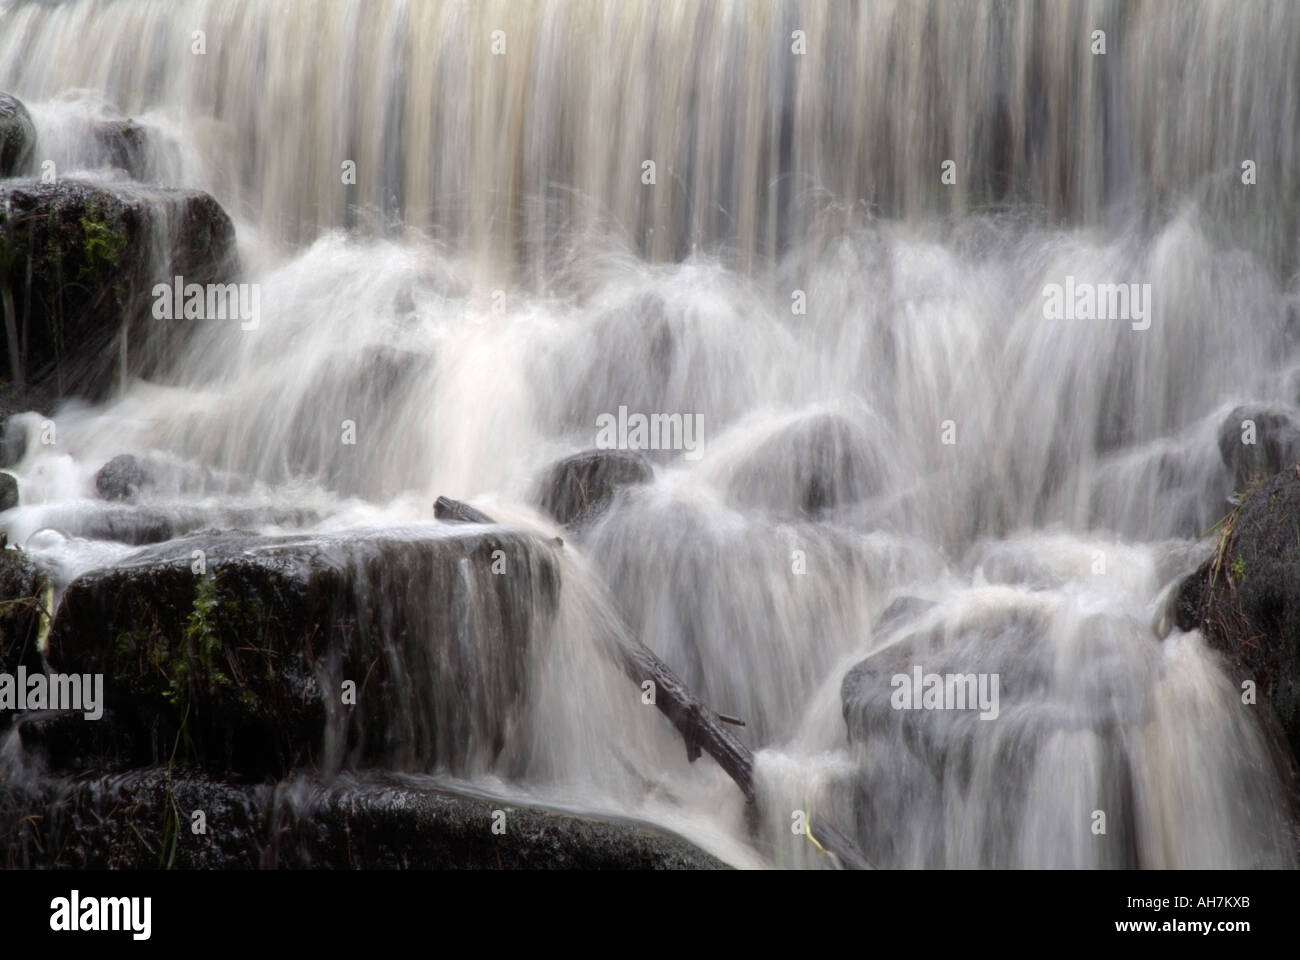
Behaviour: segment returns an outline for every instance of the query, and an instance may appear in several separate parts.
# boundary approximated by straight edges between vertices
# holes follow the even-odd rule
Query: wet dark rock
[[[653,468],[644,456],[634,451],[612,450],[590,450],[562,459],[549,469],[539,484],[538,501],[542,509],[566,526],[577,526],[594,521],[606,510],[621,487],[649,483],[653,478]]]
[[[33,151],[36,137],[35,130],[30,114],[22,103],[10,94],[0,92],[0,178],[20,176],[27,172],[28,163]]]
[[[33,782],[0,784],[0,865],[8,868],[143,869],[169,866],[185,869],[721,869],[726,865],[679,837],[636,821],[580,815],[453,792],[426,778],[373,775],[327,779],[305,774],[279,783],[254,785],[215,781],[192,769],[167,770],[161,765],[114,777],[90,776],[66,783],[37,779]],[[203,811],[206,833],[190,830],[194,811]],[[504,823],[504,833],[492,833],[493,821]]]
[[[201,528],[202,524],[195,524],[190,530],[178,529],[176,511],[122,504],[105,504],[102,508],[92,509],[84,506],[43,508],[40,519],[40,529],[51,529],[67,537],[82,537],[87,539],[109,541],[137,546],[160,543]]]
[[[40,440],[41,415],[48,418],[54,406],[54,396],[47,391],[28,385],[18,385],[11,381],[0,380],[0,469],[8,469],[18,464],[26,454],[30,446]],[[4,371],[0,371],[0,379],[6,375]],[[21,416],[34,413],[38,416]]]
[[[481,524],[494,524],[495,522],[491,517],[469,504],[440,495],[434,502],[434,514],[436,518],[447,522]]]
[[[10,545],[0,550],[0,673],[12,673],[21,665],[33,669],[38,668],[40,663],[38,644],[43,621],[42,608],[50,599],[45,596],[46,576],[26,553]],[[8,719],[0,712],[0,727]]]
[[[161,377],[195,321],[154,319],[152,287],[180,275],[189,283],[232,283],[239,272],[233,224],[208,194],[132,184],[109,187],[65,178],[53,184],[21,179],[0,184],[0,283],[7,285],[15,304],[17,327],[26,333],[20,345],[19,366],[27,386],[39,385],[47,395],[103,400],[121,376]],[[6,337],[3,373],[10,377],[11,361]],[[166,254],[156,263],[151,252],[160,246]]]
[[[1182,630],[1199,629],[1209,645],[1222,652],[1238,682],[1252,679],[1261,705],[1268,704],[1294,756],[1300,761],[1300,578],[1295,574],[1300,567],[1300,472],[1292,466],[1248,492],[1224,524],[1218,551],[1180,584],[1175,603],[1175,621]]]
[[[1295,412],[1285,408],[1259,405],[1243,405],[1234,409],[1221,424],[1218,433],[1218,447],[1222,460],[1232,475],[1235,490],[1243,490],[1253,481],[1270,477],[1300,458],[1300,419]],[[1242,426],[1248,420],[1254,423],[1254,444],[1242,442],[1247,427]]]
[[[839,414],[828,413],[806,417],[779,429],[769,436],[732,471],[728,484],[729,497],[740,506],[805,517],[815,517],[832,508],[860,500],[874,493],[879,486],[885,466],[873,449],[865,430]]]
[[[0,473],[0,511],[8,510],[18,505],[19,501],[19,485],[16,477],[9,473]]]
[[[95,476],[96,491],[101,499],[118,501],[133,500],[141,493],[153,487],[153,480],[150,473],[136,456],[124,454],[115,457],[98,470]]]
[[[132,766],[168,758],[183,728],[183,751],[211,770],[261,778],[307,764],[323,768],[376,765],[420,769],[444,768],[465,775],[491,768],[510,772],[522,748],[517,733],[527,701],[529,655],[534,644],[546,641],[560,586],[552,548],[528,536],[499,530],[436,536],[398,529],[348,537],[194,537],[138,550],[115,567],[78,577],[63,594],[50,634],[47,659],[56,672],[105,673],[105,707],[129,752],[102,758],[102,766]]]
[[[105,759],[132,756],[150,756],[152,745],[148,734],[133,724],[123,722],[118,712],[104,708],[97,719],[89,720],[83,711],[38,711],[17,716],[17,731],[19,743],[29,764],[35,761],[43,766],[46,758],[55,758],[60,773],[69,771],[102,773],[118,765]],[[43,668],[28,664],[28,676]]]
[[[129,119],[119,120],[98,121],[92,128],[92,136],[105,157],[108,164],[124,171],[135,180],[149,180],[149,154],[152,129]]]

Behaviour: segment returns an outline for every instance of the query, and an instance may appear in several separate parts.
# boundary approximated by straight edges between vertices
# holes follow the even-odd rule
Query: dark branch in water
[[[623,669],[639,685],[648,679],[654,683],[654,703],[675,726],[686,742],[688,759],[693,762],[704,752],[708,752],[738,785],[750,804],[754,801],[752,752],[723,726],[722,722],[742,724],[737,718],[719,716],[699,699],[662,660],[637,640],[617,640],[614,651]],[[458,522],[495,523],[491,518],[472,507],[446,497],[439,497],[434,504],[435,517]]]
[[[811,821],[808,828],[810,836],[820,849],[835,856],[843,868],[851,870],[869,870],[874,868],[853,842],[829,822],[819,821],[814,834]]]
[[[708,752],[738,785],[750,804],[755,798],[753,783],[753,756],[748,747],[741,743],[719,722],[721,718],[697,697],[664,662],[639,641],[615,641],[620,661],[626,673],[639,684],[648,679],[655,684],[655,704],[676,727],[686,743],[688,759],[693,762],[704,752]]]
[[[491,524],[496,522],[475,508],[465,503],[443,496],[439,496],[434,503],[434,513],[436,518],[450,522],[457,522]]]
[[[613,650],[625,672],[639,686],[649,679],[654,685],[654,703],[680,733],[686,744],[688,759],[693,763],[704,751],[710,754],[741,789],[750,805],[756,800],[753,782],[753,755],[750,749],[735,738],[723,724],[745,726],[744,720],[714,712],[687,687],[669,666],[638,640],[615,638]],[[835,856],[845,869],[873,869],[872,865],[849,838],[827,822],[819,821],[816,835],[809,834],[820,849]],[[495,523],[491,518],[472,507],[446,497],[439,497],[434,506],[437,518],[460,522]]]

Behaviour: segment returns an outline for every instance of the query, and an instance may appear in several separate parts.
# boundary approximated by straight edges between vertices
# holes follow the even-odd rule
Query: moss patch
[[[1181,584],[1177,596],[1177,623],[1182,630],[1199,629],[1211,646],[1223,653],[1238,681],[1253,680],[1260,697],[1270,705],[1296,756],[1300,759],[1300,575],[1300,463],[1250,487],[1221,525],[1215,554]]]

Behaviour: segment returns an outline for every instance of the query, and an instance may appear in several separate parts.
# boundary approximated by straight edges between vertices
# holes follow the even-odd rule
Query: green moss
[[[205,577],[197,580],[190,608],[177,641],[173,641],[159,623],[154,611],[138,610],[130,622],[144,625],[117,633],[112,657],[115,676],[123,678],[139,675],[143,671],[159,676],[166,680],[162,698],[180,712],[186,711],[196,695],[214,696],[219,690],[233,686],[233,681],[221,664],[225,650],[220,612],[219,586],[216,577]]]
[[[219,688],[232,686],[232,680],[219,666],[218,659],[224,648],[218,627],[219,596],[216,576],[207,576],[198,581],[191,611],[186,621],[183,643],[170,664],[168,689],[164,695],[173,705],[187,705],[197,683],[205,683],[209,694],[215,694]]]
[[[112,287],[116,301],[120,307],[126,298],[119,276],[119,266],[122,255],[127,245],[126,229],[112,227],[94,202],[87,204],[86,214],[79,219],[84,239],[84,263],[79,272],[77,280],[97,280],[102,277],[110,276],[114,278]]]
[[[86,265],[82,269],[80,278],[93,273],[101,266],[116,269],[127,242],[125,229],[113,229],[99,211],[93,202],[87,205],[87,215],[81,217],[79,221],[84,235],[84,249]]]

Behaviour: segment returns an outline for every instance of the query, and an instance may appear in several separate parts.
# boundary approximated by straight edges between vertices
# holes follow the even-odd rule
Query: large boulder
[[[14,329],[22,332],[15,380],[48,385],[52,395],[104,399],[121,375],[160,377],[194,321],[154,319],[153,285],[181,276],[186,284],[230,283],[237,279],[238,265],[233,225],[215,200],[205,193],[135,185],[111,187],[68,179],[49,184],[28,179],[0,183],[0,285],[7,287],[15,310]],[[15,366],[6,335],[3,375],[11,378]]]
[[[843,715],[854,766],[831,791],[824,813],[849,829],[869,861],[881,867],[1134,867],[1163,862],[1159,840],[1146,834],[1142,800],[1135,787],[1148,763],[1139,746],[1152,719],[1154,690],[1161,670],[1161,650],[1147,638],[1143,625],[1116,611],[1079,608],[1071,597],[1027,588],[983,587],[948,595],[940,605],[911,597],[889,606],[872,635],[877,648],[846,673],[841,688]],[[1108,833],[1100,839],[1088,833],[1088,811],[1105,809]],[[1275,841],[1267,829],[1257,824],[1262,846]],[[1057,790],[1061,778],[1068,774],[1074,792]],[[1241,849],[1241,860],[1249,862],[1258,851]]]
[[[1300,579],[1295,572],[1300,568],[1300,466],[1292,466],[1246,493],[1223,525],[1218,550],[1180,585],[1176,596],[1175,621],[1182,630],[1199,629],[1209,644],[1224,655],[1238,682],[1253,681],[1261,703],[1269,705],[1295,757],[1300,760]]]
[[[645,457],[635,451],[597,449],[582,452],[561,460],[550,467],[540,481],[536,499],[543,510],[565,526],[579,526],[592,522],[604,513],[621,487],[649,483],[653,478],[653,468]]]
[[[157,766],[114,776],[81,778],[72,783],[0,784],[0,868],[153,869],[170,866],[181,869],[722,869],[727,865],[673,834],[640,822],[578,814],[459,793],[410,779],[378,774],[324,778],[306,773],[278,783],[245,784],[214,780],[194,770]],[[188,829],[193,811],[203,811],[208,829],[200,835]]]
[[[76,767],[94,756],[100,765],[136,765],[170,757],[183,730],[184,753],[211,770],[250,776],[279,775],[302,763],[328,768],[379,764],[398,769],[446,769],[459,774],[511,768],[524,751],[519,731],[527,701],[529,656],[546,639],[558,594],[558,569],[549,544],[507,531],[448,530],[431,526],[335,537],[200,536],[140,549],[112,568],[81,575],[64,592],[50,632],[47,660],[55,672],[105,674],[105,720],[49,732],[52,760]]]
[[[10,94],[0,92],[0,178],[19,176],[25,173],[35,144],[35,130],[30,114],[22,103]]]

